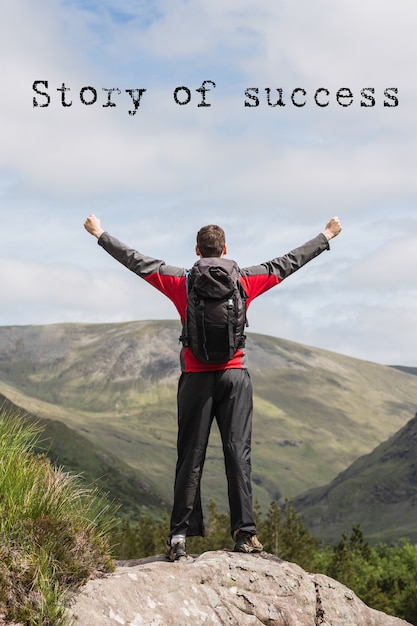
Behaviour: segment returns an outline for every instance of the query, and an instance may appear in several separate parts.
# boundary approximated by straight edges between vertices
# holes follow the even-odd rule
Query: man
[[[181,353],[181,375],[179,380],[177,400],[178,420],[177,458],[171,526],[166,548],[166,556],[173,561],[186,557],[186,536],[204,536],[204,529],[200,490],[201,479],[212,420],[216,418],[221,436],[225,461],[230,511],[231,532],[235,542],[234,550],[240,552],[261,552],[262,546],[258,539],[252,505],[251,470],[252,392],[251,383],[247,368],[244,347],[238,348],[233,357],[221,364],[204,363],[198,360],[187,346],[183,346]],[[184,325],[186,319],[187,297],[187,269],[167,265],[164,261],[146,256],[122,243],[101,228],[100,220],[91,214],[84,223],[86,230],[97,238],[99,245],[118,261],[163,293],[173,302]],[[258,265],[239,269],[239,279],[247,296],[246,308],[252,300],[274,286],[324,251],[329,249],[329,240],[338,235],[342,228],[338,218],[334,217],[327,224],[322,233],[286,255]],[[196,253],[199,258],[224,256],[227,252],[224,232],[219,226],[211,225],[201,228],[197,235]]]

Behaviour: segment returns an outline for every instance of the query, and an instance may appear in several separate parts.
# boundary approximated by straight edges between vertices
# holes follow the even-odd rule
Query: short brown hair
[[[222,228],[216,225],[207,225],[200,229],[197,234],[197,246],[202,257],[220,257],[224,251],[225,243],[225,234]]]

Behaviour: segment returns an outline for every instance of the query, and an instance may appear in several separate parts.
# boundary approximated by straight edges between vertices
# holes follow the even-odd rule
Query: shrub
[[[41,431],[37,426],[25,421],[24,415],[3,408],[0,411],[0,615],[6,622],[13,621],[33,626],[62,625],[67,623],[65,617],[65,603],[68,593],[84,583],[91,575],[100,571],[111,571],[113,566],[108,538],[110,529],[115,523],[115,508],[94,487],[86,486],[81,477],[72,475],[52,466],[46,457],[36,455],[33,450]]]

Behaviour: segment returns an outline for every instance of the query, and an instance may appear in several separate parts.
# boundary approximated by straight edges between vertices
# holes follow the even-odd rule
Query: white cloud
[[[357,262],[352,264],[349,273],[349,279],[353,281],[356,290],[365,290],[375,295],[385,294],[389,292],[391,300],[393,293],[410,292],[417,292],[417,238],[414,234],[400,237],[385,242],[369,255],[365,255]]]
[[[413,318],[415,311],[415,200],[417,193],[414,171],[416,143],[414,60],[417,46],[413,31],[417,6],[407,0],[378,0],[342,2],[331,0],[280,2],[242,0],[204,2],[109,0],[45,1],[5,0],[0,7],[0,51],[4,69],[1,90],[0,216],[4,233],[0,286],[8,295],[0,323],[46,323],[52,321],[97,321],[176,316],[171,304],[116,265],[82,231],[82,221],[91,211],[102,217],[104,226],[137,248],[181,266],[192,263],[195,232],[202,223],[218,222],[226,227],[230,253],[245,266],[284,253],[317,233],[331,215],[339,214],[345,229],[326,254],[252,307],[250,328],[384,362],[414,363],[417,346]],[[48,80],[51,103],[45,108],[32,106],[34,80]],[[283,88],[286,107],[268,107],[265,88]],[[137,114],[128,115],[133,103],[125,89],[147,88]],[[192,98],[188,105],[180,106],[172,98],[175,86],[189,86]],[[217,83],[206,96],[212,107],[197,107],[202,97],[196,90],[206,78]],[[384,88],[398,87],[399,107],[383,107]],[[90,85],[97,89],[97,103],[87,106],[80,101],[81,88]],[[244,107],[246,87],[259,87],[259,107]],[[329,107],[318,107],[313,100],[316,88],[325,87],[330,91]],[[353,105],[341,107],[335,95],[341,86],[352,89]],[[375,87],[375,107],[360,107],[362,88]],[[291,91],[298,86],[307,90],[305,108],[291,104]],[[103,107],[110,87],[120,88],[116,107]],[[73,107],[62,107],[59,90],[65,81]],[[118,296],[106,301],[108,290]]]
[[[15,259],[1,258],[0,291],[8,295],[3,302],[0,317],[0,325],[21,324],[35,324],[85,321],[90,322],[125,321],[135,319],[161,319],[175,317],[175,310],[171,304],[148,285],[132,274],[107,267],[99,271],[87,270],[78,266],[60,263],[33,263],[21,262]]]

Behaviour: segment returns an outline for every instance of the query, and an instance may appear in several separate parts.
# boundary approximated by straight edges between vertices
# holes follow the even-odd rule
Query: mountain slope
[[[390,366],[392,367],[399,370],[409,374],[416,375],[417,375],[417,367],[401,366],[397,365],[395,366]]]
[[[0,394],[0,409],[6,414],[19,415],[26,421],[36,423],[40,429],[38,440],[34,448],[35,452],[46,454],[53,464],[62,468],[66,471],[80,475],[85,479],[88,484],[95,484],[102,491],[108,493],[109,499],[117,503],[120,508],[120,513],[137,517],[143,512],[150,512],[158,516],[167,511],[167,504],[160,499],[158,495],[152,492],[145,478],[140,473],[114,457],[110,452],[103,449],[93,443],[61,422],[56,420],[42,419],[28,413],[15,405],[6,398]]]
[[[59,420],[145,476],[151,490],[165,501],[171,501],[176,455],[176,386],[179,374],[178,353],[179,323],[172,321],[143,321],[118,324],[59,324],[43,326],[0,327],[0,392],[24,408],[41,417]],[[326,484],[361,455],[368,453],[402,427],[415,412],[417,404],[417,377],[398,370],[272,337],[249,333],[247,344],[250,368],[254,389],[253,469],[254,493],[265,511],[272,499],[300,494],[311,488]],[[213,496],[222,508],[226,507],[226,487],[220,439],[214,425],[203,478],[203,493],[206,499]]]
[[[295,499],[295,507],[314,536],[327,541],[338,540],[344,531],[349,532],[353,525],[359,523],[367,539],[374,540],[392,541],[406,538],[417,544],[417,413],[400,431],[379,446],[371,453],[361,457],[325,487],[314,489]]]

